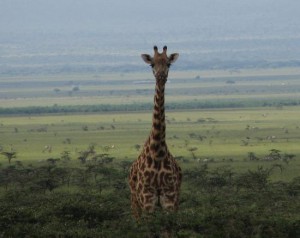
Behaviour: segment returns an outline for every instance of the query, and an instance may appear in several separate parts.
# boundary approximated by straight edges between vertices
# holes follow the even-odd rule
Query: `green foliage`
[[[143,111],[148,110],[152,108],[152,104],[146,103],[132,103],[130,104],[109,104],[87,105],[69,105],[37,106],[20,107],[8,108],[0,107],[0,115],[40,114],[49,114],[72,113],[84,113],[107,112],[118,112],[139,111]],[[278,100],[271,98],[272,99],[260,100],[249,99],[245,100],[242,99],[238,100],[222,100],[200,101],[195,100],[191,101],[175,102],[171,102],[166,105],[166,110],[184,110],[207,109],[237,108],[265,107],[280,106],[300,106],[300,100],[296,99],[286,99]],[[83,126],[82,130],[87,131],[89,127]]]
[[[16,154],[16,152],[12,151],[13,152],[8,152],[4,151],[0,153],[4,156],[5,156],[9,163],[10,164],[12,159],[17,157]]]
[[[150,235],[154,237],[164,233],[172,234],[177,237],[298,237],[300,233],[300,217],[298,212],[300,207],[300,177],[296,178],[290,182],[273,182],[269,179],[271,174],[276,171],[277,165],[267,168],[260,167],[243,173],[235,171],[229,166],[213,168],[206,164],[185,170],[179,211],[175,213],[158,210],[154,213],[143,216],[139,223],[135,222],[131,215],[128,184],[127,180],[129,161],[109,161],[105,159],[109,155],[103,155],[96,160],[88,160],[84,165],[78,161],[63,160],[49,161],[31,166],[25,166],[7,165],[0,168],[0,237],[144,237]]]

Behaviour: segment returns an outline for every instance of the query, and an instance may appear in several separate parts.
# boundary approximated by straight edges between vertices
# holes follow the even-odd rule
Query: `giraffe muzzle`
[[[167,79],[168,75],[163,72],[164,73],[157,73],[155,76],[158,82],[161,83],[166,83],[167,81]]]

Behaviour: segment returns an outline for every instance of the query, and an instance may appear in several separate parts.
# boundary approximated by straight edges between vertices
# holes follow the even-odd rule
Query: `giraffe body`
[[[144,61],[152,66],[153,73],[156,79],[155,93],[154,98],[154,105],[152,121],[152,128],[149,136],[144,145],[140,155],[136,161],[132,164],[129,177],[129,182],[131,193],[131,205],[134,216],[138,219],[143,211],[153,212],[158,207],[165,209],[174,211],[178,209],[179,199],[179,193],[182,175],[181,170],[174,158],[169,151],[165,139],[166,126],[165,122],[164,101],[164,95],[165,85],[167,81],[169,66],[178,59],[178,54],[172,54],[168,57],[166,53],[167,47],[165,46],[162,53],[158,53],[157,47],[155,45],[154,50],[155,53],[153,57],[149,55],[143,54],[142,57]]]

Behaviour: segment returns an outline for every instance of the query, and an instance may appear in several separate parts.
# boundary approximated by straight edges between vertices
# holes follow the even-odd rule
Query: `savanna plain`
[[[136,224],[130,213],[129,189],[127,183],[128,170],[132,161],[136,159],[151,128],[154,81],[150,74],[135,73],[109,74],[87,74],[44,76],[9,76],[0,78],[0,153],[0,237],[143,237],[150,234],[154,235],[162,229],[169,229],[175,237],[295,237],[300,236],[300,179],[299,175],[300,163],[300,70],[296,68],[280,68],[276,69],[226,70],[171,72],[166,87],[167,145],[183,170],[183,182],[180,209],[176,214],[157,211]]]

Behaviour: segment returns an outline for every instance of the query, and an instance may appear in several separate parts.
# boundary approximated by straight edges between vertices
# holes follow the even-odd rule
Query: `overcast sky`
[[[23,31],[60,31],[69,32],[92,31],[117,31],[125,29],[132,32],[138,31],[151,32],[155,31],[163,33],[166,31],[182,31],[186,33],[190,29],[199,28],[204,29],[211,34],[217,35],[219,27],[231,29],[232,34],[243,34],[247,29],[242,30],[244,26],[250,26],[254,34],[259,34],[264,30],[269,30],[271,34],[279,34],[278,31],[285,32],[286,28],[296,28],[300,21],[300,13],[299,15],[300,4],[300,0],[186,0],[184,1],[168,0],[64,0],[0,0],[0,26],[2,32]],[[272,29],[263,29],[268,27]]]
[[[225,61],[230,60],[300,60],[300,47],[298,43],[300,39],[300,0],[150,0],[5,0],[0,0],[0,61],[8,65],[16,65],[28,62],[38,65],[44,62],[56,64],[60,61],[67,64],[74,62],[99,64],[99,59],[127,63],[128,55],[132,57],[133,62],[140,63],[140,52],[151,52],[154,44],[160,47],[166,44],[170,50],[180,52],[181,63],[195,60],[210,60],[221,59]],[[66,61],[66,56],[72,57],[73,62]],[[55,55],[61,58],[50,58]],[[32,56],[36,56],[35,62]],[[111,56],[108,60],[107,54]]]

